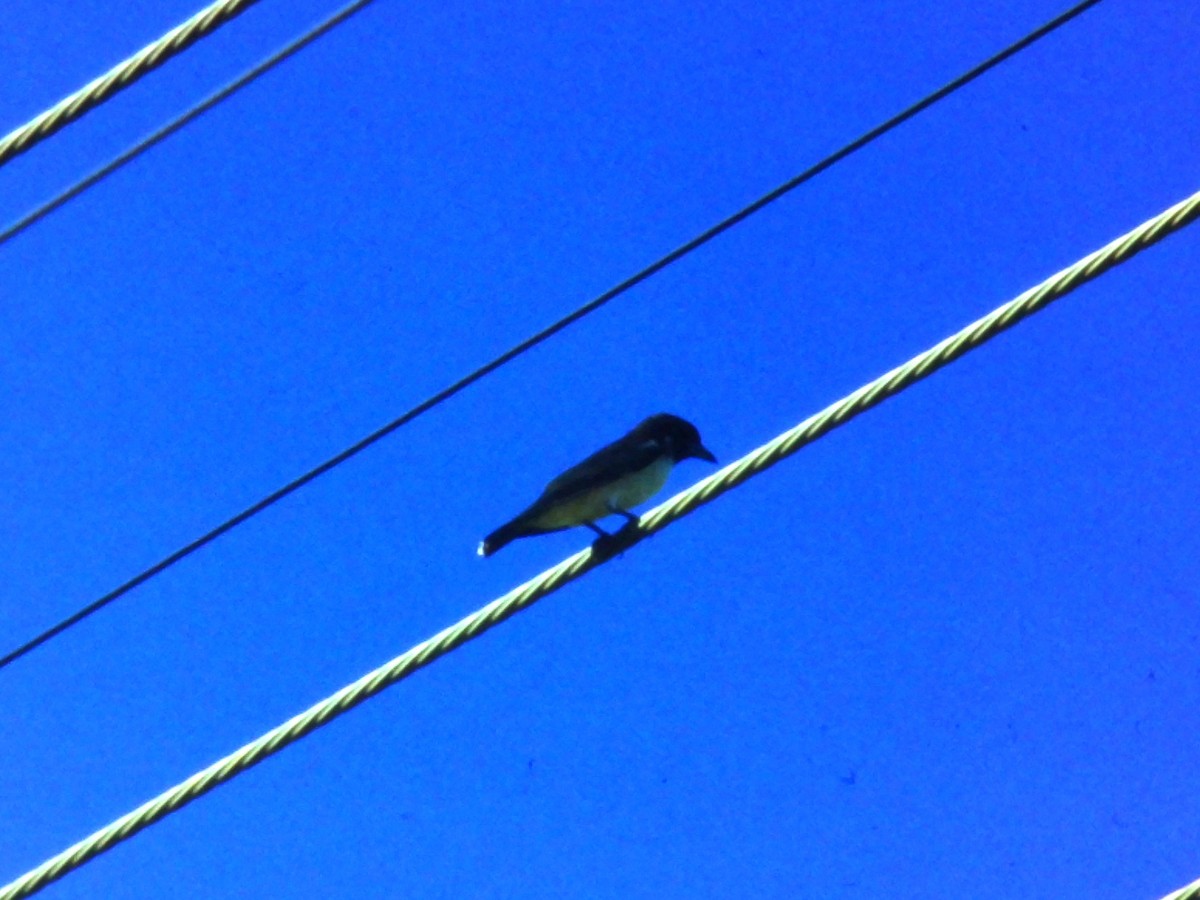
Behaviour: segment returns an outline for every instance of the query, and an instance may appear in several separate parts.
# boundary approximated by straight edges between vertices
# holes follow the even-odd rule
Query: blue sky
[[[1200,711],[1200,549],[1195,431],[1198,231],[1178,235],[46,890],[45,897],[677,897],[1024,896],[1158,897],[1198,876],[1200,767],[1191,733]],[[377,4],[0,251],[2,537],[0,651],[9,650],[802,170],[1066,8],[1047,1],[717,4]],[[485,562],[473,554],[479,538],[530,502],[549,478],[655,411],[687,416],[722,462],[735,458],[1199,188],[1200,9],[1186,3],[1106,1],[1014,60],[0,673],[0,883],[4,883],[587,543],[583,530],[517,543]],[[99,110],[0,170],[0,215],[7,224],[334,10],[321,2],[268,0]],[[0,132],[14,128],[197,10],[181,0],[96,5],[10,0],[1,32]],[[711,471],[691,462],[672,475],[672,492]]]

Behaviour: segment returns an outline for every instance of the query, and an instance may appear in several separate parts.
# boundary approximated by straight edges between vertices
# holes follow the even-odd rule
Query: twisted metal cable
[[[589,312],[710,240],[747,217],[951,94],[1098,4],[1101,0],[1081,0],[1075,5],[926,97],[877,126],[812,167],[675,251],[667,257],[629,279],[586,308]],[[0,244],[5,243],[175,132],[373,1],[356,0],[303,36],[179,117],[137,143],[109,162],[0,232]],[[35,127],[37,119],[0,141],[1,149],[20,131]],[[0,153],[0,166],[7,160]],[[19,148],[12,155],[24,152]],[[87,91],[86,87],[73,96]],[[51,115],[53,110],[38,118]]]
[[[335,13],[170,122],[148,135],[107,163],[0,232],[0,246],[5,243],[176,132],[309,45],[369,5],[374,0],[355,0]]]
[[[9,665],[253,517],[535,347],[620,296],[866,146],[1095,6],[1100,0],[1084,0],[889,119],[628,278],[433,395],[329,459],[296,478],[16,648],[0,657],[0,670]],[[193,111],[157,132],[75,186],[0,233],[1,244],[173,132],[242,85],[241,78]],[[338,22],[371,0],[359,0],[334,17]]]
[[[924,378],[1051,303],[1200,217],[1200,194],[1196,193],[910,360],[648,512],[633,529],[624,529],[603,553],[588,547],[435,635],[119,819],[0,889],[0,900],[17,900],[28,896],[208,792],[508,618],[666,526],[772,466],[837,427]]]
[[[260,0],[217,0],[210,5],[105,73],[0,140],[0,167],[107,100],[171,58],[246,10]]]
[[[953,335],[816,414],[758,449],[648,512],[640,519],[639,537],[651,534],[772,466],[841,425],[928,376],[1085,283],[1093,279],[1200,217],[1200,191],[1117,239],[1061,271]]]
[[[1161,900],[1200,900],[1200,878],[1190,884],[1173,892]]]

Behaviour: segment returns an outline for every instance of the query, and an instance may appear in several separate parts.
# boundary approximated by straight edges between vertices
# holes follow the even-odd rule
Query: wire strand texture
[[[625,280],[446,387],[346,449],[298,477],[1,657],[2,669],[195,552],[452,397],[633,288],[915,116],[1096,5],[1100,0],[1084,0],[892,117]],[[250,81],[273,63],[268,60],[122,155],[0,234],[1,244],[184,125]],[[314,31],[324,32],[371,1],[358,0]],[[294,52],[290,46],[276,55]],[[295,49],[307,42],[304,38]]]
[[[0,141],[0,167],[20,155],[137,81],[145,75],[243,12],[260,0],[218,0],[153,42],[25,124],[12,131]]]
[[[1200,900],[1200,879],[1173,892],[1161,900]]]
[[[0,889],[0,900],[16,900],[27,897],[339,716],[500,623],[611,558],[588,547],[442,631],[141,806]],[[908,361],[850,394],[733,463],[649,511],[622,543],[623,551],[772,466],[836,428],[923,379],[1036,312],[1200,217],[1199,191]]]

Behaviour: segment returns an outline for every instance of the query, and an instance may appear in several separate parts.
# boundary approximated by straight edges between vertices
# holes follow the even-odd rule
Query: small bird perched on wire
[[[631,527],[640,520],[629,510],[649,499],[663,487],[674,464],[688,458],[696,458],[715,463],[717,458],[703,446],[697,427],[678,416],[662,413],[647,418],[624,436],[606,446],[551,481],[536,501],[512,520],[488,535],[479,545],[478,555],[488,557],[515,539],[563,530],[583,525],[598,533],[602,542],[614,537],[599,527],[595,521],[614,514],[626,517]]]

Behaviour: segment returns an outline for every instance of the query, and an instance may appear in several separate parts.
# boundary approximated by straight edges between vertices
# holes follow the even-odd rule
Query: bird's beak
[[[716,457],[706,448],[701,444],[697,444],[692,449],[690,455],[694,458],[702,459],[711,463],[717,463]]]

